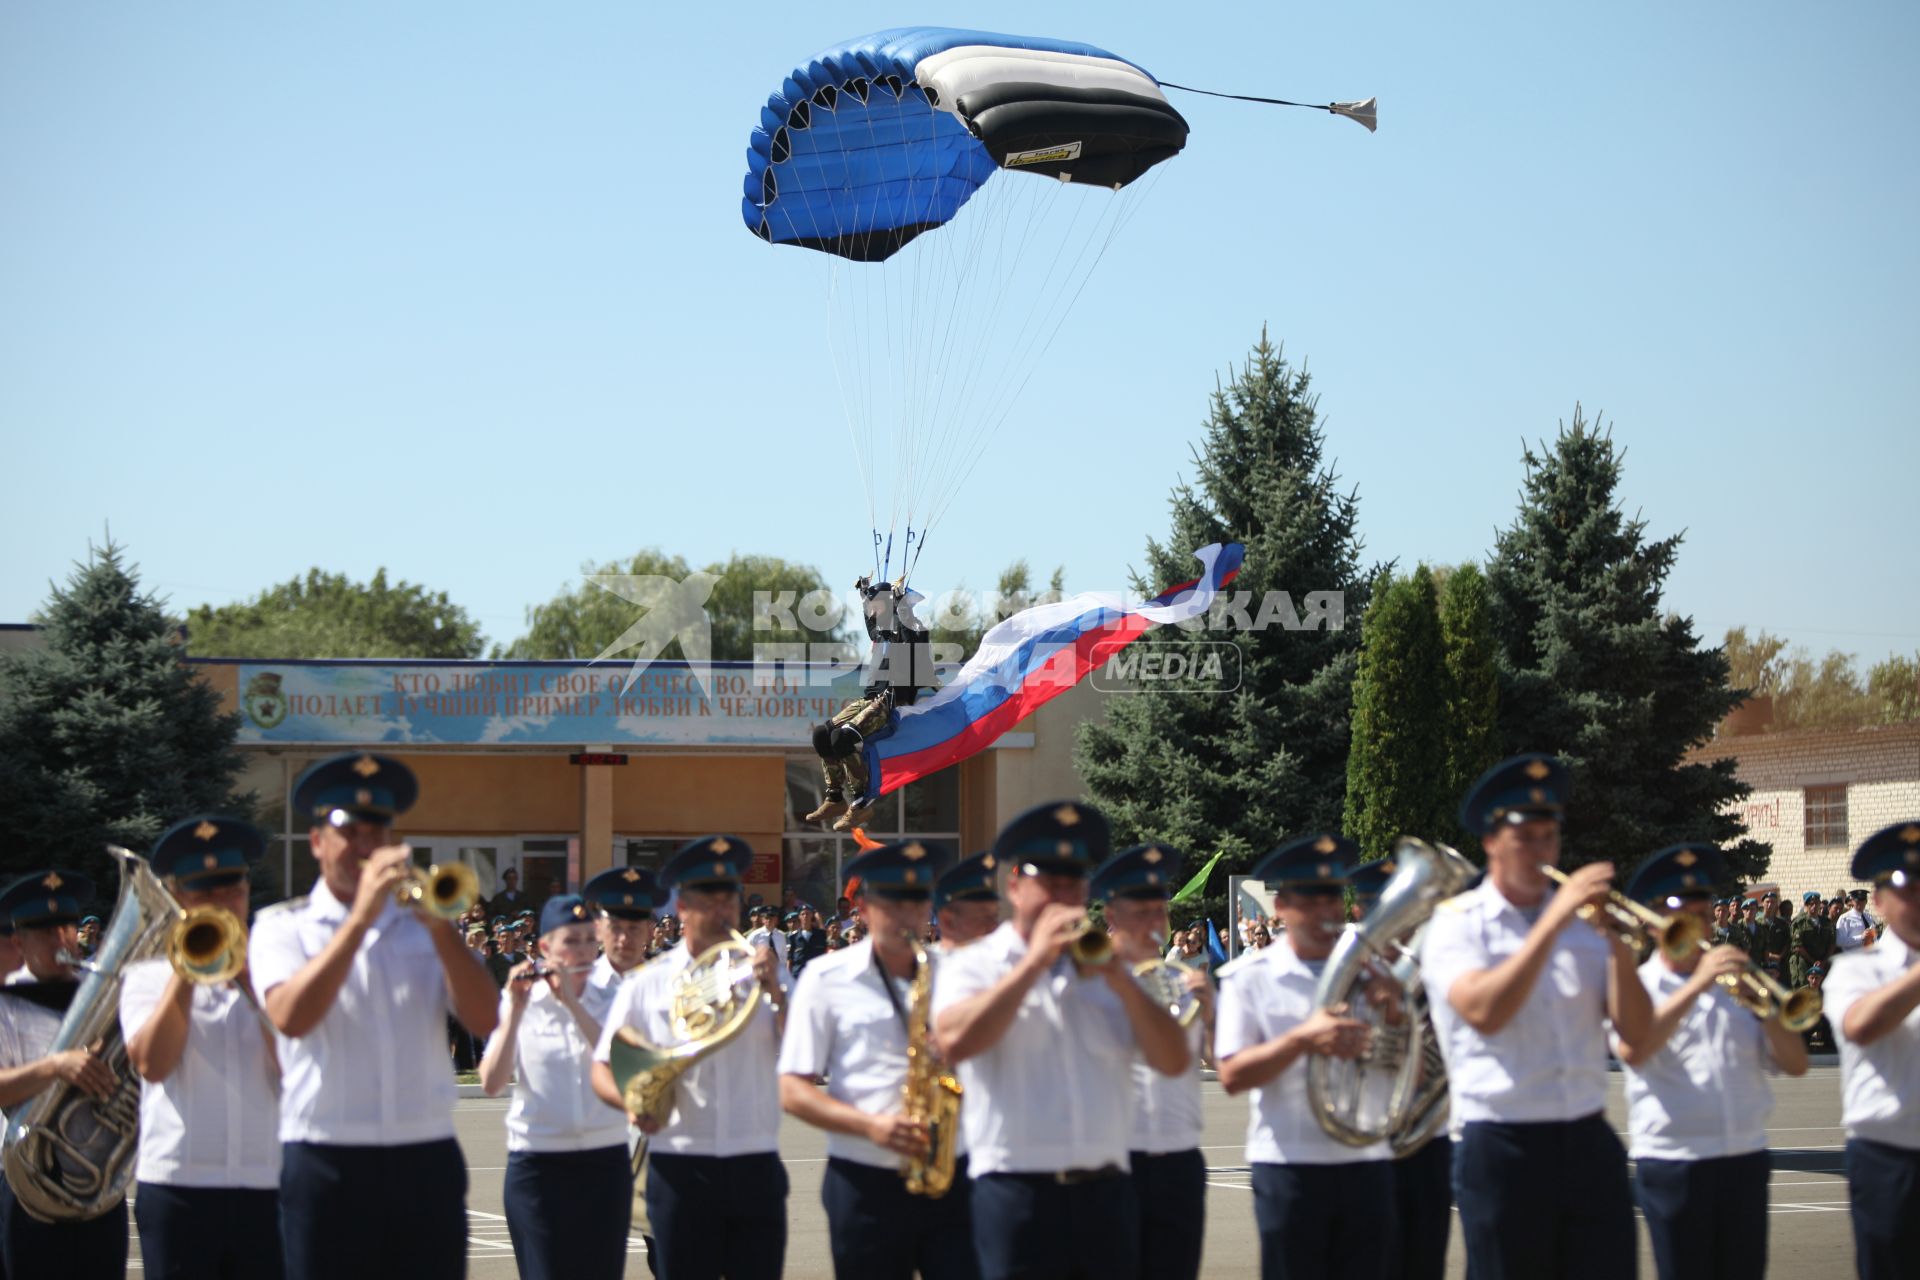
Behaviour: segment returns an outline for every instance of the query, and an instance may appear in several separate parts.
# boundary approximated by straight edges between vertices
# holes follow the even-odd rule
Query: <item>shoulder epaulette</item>
[[[289,914],[305,909],[310,901],[309,896],[302,896],[286,900],[261,909],[255,913],[255,922],[278,915]]]
[[[1452,913],[1465,910],[1472,905],[1475,899],[1474,891],[1470,891],[1445,899],[1436,906],[1435,911]]]

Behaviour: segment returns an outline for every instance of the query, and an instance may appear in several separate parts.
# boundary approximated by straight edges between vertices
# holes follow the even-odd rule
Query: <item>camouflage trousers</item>
[[[871,780],[863,750],[857,750],[845,756],[821,758],[823,779],[828,799],[841,797],[856,799],[864,796]],[[834,728],[849,727],[858,732],[863,740],[869,739],[887,726],[891,709],[887,697],[878,696],[852,700],[827,722]]]

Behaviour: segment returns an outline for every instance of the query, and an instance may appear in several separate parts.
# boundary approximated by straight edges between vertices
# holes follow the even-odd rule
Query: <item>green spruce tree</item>
[[[1488,575],[1500,679],[1500,724],[1504,755],[1537,750],[1561,756],[1571,768],[1573,793],[1567,816],[1567,865],[1603,858],[1615,861],[1623,880],[1647,853],[1678,840],[1710,840],[1726,847],[1735,873],[1750,877],[1764,873],[1771,847],[1749,839],[1731,806],[1751,791],[1735,777],[1733,761],[1685,764],[1684,753],[1706,740],[1744,693],[1727,687],[1728,661],[1721,648],[1701,648],[1690,619],[1661,613],[1661,592],[1676,559],[1680,535],[1648,542],[1645,521],[1626,518],[1615,501],[1623,464],[1609,432],[1591,428],[1577,408],[1571,426],[1562,428],[1553,446],[1524,452],[1525,477],[1521,507],[1513,524],[1499,535]]]
[[[1449,572],[1440,605],[1440,623],[1445,656],[1446,690],[1445,721],[1446,791],[1451,798],[1441,826],[1435,828],[1449,844],[1471,857],[1479,857],[1478,842],[1458,826],[1458,803],[1473,782],[1501,758],[1498,674],[1487,581],[1478,564],[1466,563]]]
[[[1173,490],[1170,536],[1148,544],[1145,568],[1133,585],[1148,596],[1196,576],[1191,551],[1214,541],[1239,541],[1247,548],[1243,569],[1205,627],[1153,629],[1135,644],[1183,650],[1201,672],[1222,643],[1237,647],[1238,683],[1231,691],[1216,692],[1212,678],[1109,698],[1106,723],[1081,725],[1075,757],[1093,799],[1110,815],[1120,841],[1163,840],[1182,848],[1195,868],[1216,851],[1225,852],[1201,909],[1221,920],[1226,878],[1293,834],[1338,827],[1343,813],[1351,686],[1359,651],[1359,628],[1344,625],[1367,609],[1372,571],[1362,567],[1356,501],[1324,459],[1324,441],[1307,373],[1291,368],[1263,332],[1245,368],[1213,392],[1202,444],[1194,452],[1196,479]],[[1331,593],[1315,599],[1326,608],[1316,615],[1308,593]]]
[[[110,542],[75,568],[64,589],[56,587],[43,613],[46,647],[0,659],[0,785],[0,807],[7,815],[9,838],[0,853],[0,872],[16,873],[48,866],[76,867],[93,877],[101,896],[112,894],[116,880],[104,847],[112,843],[143,852],[163,829],[193,812],[221,811],[248,816],[255,800],[231,790],[244,761],[234,747],[240,717],[221,713],[219,695],[183,663],[178,631],[155,598],[143,592],[121,549]]]
[[[1450,790],[1447,669],[1438,597],[1432,573],[1422,564],[1411,575],[1378,583],[1362,626],[1362,648],[1353,687],[1352,741],[1347,763],[1344,831],[1370,860],[1388,855],[1399,836],[1447,840],[1453,833],[1456,796]]]

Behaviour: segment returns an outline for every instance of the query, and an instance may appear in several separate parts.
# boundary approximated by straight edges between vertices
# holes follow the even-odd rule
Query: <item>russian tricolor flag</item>
[[[1204,568],[1200,576],[1141,603],[1110,593],[1086,593],[1023,611],[989,629],[975,654],[948,685],[897,711],[894,731],[866,746],[872,776],[871,795],[886,794],[979,752],[1040,706],[1076,684],[1151,627],[1203,616],[1241,568],[1245,549],[1238,543],[1215,543],[1193,552]]]

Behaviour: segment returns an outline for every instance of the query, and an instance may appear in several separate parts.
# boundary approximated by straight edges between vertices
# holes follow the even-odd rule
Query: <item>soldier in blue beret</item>
[[[936,977],[934,1008],[938,1041],[967,1092],[961,1118],[970,1158],[975,1220],[993,1227],[975,1234],[982,1276],[1131,1275],[1137,1266],[1132,1235],[1111,1229],[1136,1212],[1127,1173],[1131,1130],[1132,1062],[1138,1053],[1152,1069],[1173,1077],[1186,1072],[1192,1059],[1184,1034],[1169,1012],[1112,957],[1085,953],[1077,965],[1068,950],[1088,932],[1087,877],[1111,852],[1108,822],[1096,808],[1076,801],[1049,801],[1014,818],[992,843],[1012,917],[986,937],[947,956]],[[1059,1090],[1034,1088],[1034,1081],[1072,1078],[1073,1105],[1063,1107]]]
[[[13,1114],[50,1086],[65,1083],[99,1099],[112,1099],[122,1086],[114,1071],[95,1053],[84,1049],[49,1052],[80,978],[71,962],[78,957],[77,924],[95,891],[91,881],[79,872],[49,869],[21,875],[0,894],[0,914],[11,923],[19,944],[27,979],[0,989],[0,1109]],[[42,1223],[20,1205],[9,1181],[0,1178],[0,1273],[14,1277],[123,1275],[128,1247],[128,1212],[124,1199],[96,1219]]]
[[[1370,1030],[1364,1021],[1315,1007],[1319,975],[1341,930],[1349,875],[1359,856],[1355,843],[1335,833],[1314,833],[1288,841],[1254,865],[1251,874],[1271,891],[1284,936],[1223,976],[1215,1044],[1222,1086],[1232,1095],[1251,1091],[1247,1157],[1252,1168],[1255,1216],[1260,1236],[1263,1275],[1290,1274],[1288,1258],[1338,1259],[1340,1275],[1384,1278],[1397,1223],[1390,1151],[1384,1142],[1358,1148],[1337,1143],[1319,1128],[1305,1094],[1307,1054],[1352,1058],[1366,1050]]]
[[[227,982],[198,981],[163,957],[131,965],[122,974],[119,1014],[130,1064],[142,1080],[136,1214],[145,1269],[155,1275],[212,1273],[258,1280],[276,1280],[284,1273],[278,1225],[281,1157],[278,1129],[278,1062],[246,970]],[[184,909],[220,908],[244,926],[249,917],[250,872],[266,851],[266,836],[250,823],[225,815],[201,814],[182,820],[160,836],[148,857],[152,869]],[[226,1115],[227,1142],[209,1145],[197,1139],[196,1126],[213,1114]],[[210,1221],[223,1224],[217,1232],[204,1229]]]
[[[1546,1275],[1614,1277],[1633,1273],[1636,1247],[1625,1152],[1603,1114],[1608,1088],[1608,1026],[1628,1045],[1646,1040],[1653,1014],[1634,950],[1613,934],[1580,921],[1580,908],[1605,903],[1614,865],[1600,860],[1578,868],[1558,890],[1541,868],[1557,866],[1570,783],[1566,767],[1548,755],[1528,754],[1496,764],[1473,785],[1461,805],[1461,824],[1479,837],[1488,862],[1485,881],[1435,910],[1421,944],[1421,971],[1436,1032],[1445,1047],[1457,1144],[1453,1188],[1470,1267],[1480,1280]]]
[[[1857,1268],[1867,1280],[1911,1275],[1920,1251],[1920,966],[1912,962],[1920,946],[1920,817],[1888,826],[1868,837],[1857,849],[1850,868],[1853,879],[1873,884],[1873,910],[1885,927],[1874,946],[1845,953],[1834,960],[1823,987],[1824,1007],[1840,1045],[1846,1160]]]
[[[751,974],[764,997],[743,1031],[680,1076],[672,1112],[664,1126],[649,1117],[629,1117],[650,1136],[644,1201],[664,1275],[722,1276],[772,1280],[780,1274],[785,1254],[787,1181],[777,1153],[780,1109],[776,1064],[786,1000],[784,977],[769,946],[752,948]],[[698,956],[739,935],[742,880],[755,858],[749,843],[735,835],[708,835],[685,842],[657,873],[657,888],[676,892],[682,941],[637,970],[620,987],[605,1021],[592,1068],[592,1086],[603,1102],[624,1112],[626,1102],[610,1066],[614,1038],[627,1028],[649,1044],[670,1048],[684,1042],[685,1032],[676,1029],[675,1008],[682,976]],[[745,964],[733,969],[732,986],[743,986]]]
[[[412,850],[393,836],[392,821],[414,803],[419,789],[411,769],[395,758],[359,750],[319,761],[295,781],[292,811],[309,822],[308,840],[321,874],[310,895],[263,911],[250,941],[251,972],[267,1015],[280,1033],[283,1072],[281,1222],[288,1274],[293,1280],[333,1280],[363,1272],[371,1256],[393,1272],[423,1279],[464,1275],[466,1166],[453,1129],[454,1088],[447,1023],[449,1010],[473,1037],[486,1038],[497,1025],[499,992],[483,961],[468,949],[454,921],[399,904],[395,891],[412,873]],[[392,1185],[410,1188],[403,1198],[387,1192]]]
[[[1827,962],[1838,949],[1837,933],[1833,922],[1823,908],[1823,901],[1818,891],[1807,891],[1803,896],[1803,912],[1791,922],[1788,962],[1790,983],[1795,987],[1805,985],[1806,970],[1814,964]]]
[[[1133,1066],[1134,1122],[1129,1144],[1129,1164],[1139,1205],[1136,1242],[1141,1275],[1176,1280],[1198,1276],[1204,1239],[1206,1168],[1200,1149],[1203,1122],[1200,1071],[1213,1037],[1214,999],[1211,979],[1202,968],[1169,965],[1162,959],[1169,930],[1168,898],[1178,885],[1184,858],[1172,846],[1149,842],[1123,850],[1102,863],[1090,881],[1089,898],[1105,903],[1105,920],[1120,963],[1129,970],[1149,964],[1167,984],[1154,992],[1165,1001],[1178,985],[1178,1003],[1169,1009],[1184,1018],[1191,1064],[1184,1073],[1168,1077],[1137,1061]]]
[[[550,898],[541,909],[535,960],[515,965],[501,998],[499,1031],[491,1038],[480,1066],[480,1082],[488,1097],[500,1096],[512,1082],[514,1099],[506,1117],[508,1159],[503,1192],[506,1219],[520,1276],[527,1280],[620,1275],[625,1263],[633,1194],[626,1122],[595,1096],[590,1080],[593,1056],[613,994],[594,991],[589,982],[597,946],[594,912],[581,896],[562,894]]]
[[[1750,962],[1742,949],[1725,943],[1674,964],[1656,950],[1637,974],[1655,1008],[1644,1040],[1615,1039],[1624,1066],[1636,1192],[1647,1224],[1660,1277],[1757,1276],[1766,1272],[1768,1158],[1766,1121],[1774,1102],[1766,1077],[1771,1069],[1796,1077],[1807,1071],[1808,1053],[1799,1032],[1784,1029],[1778,1017],[1762,1021],[1736,1002],[1726,984],[1737,981]],[[1626,890],[1627,896],[1668,917],[1691,914],[1706,930],[1714,887],[1730,878],[1723,854],[1709,843],[1673,845],[1645,858]]]
[[[953,1185],[939,1197],[911,1193],[902,1175],[907,1161],[927,1158],[938,1136],[950,1144],[956,1135],[936,1135],[926,1122],[903,1115],[910,1036],[917,1036],[924,1052],[932,1053],[926,998],[914,995],[931,984],[937,956],[918,940],[927,925],[933,888],[951,854],[935,842],[907,839],[871,848],[845,865],[842,875],[859,886],[855,907],[867,936],[810,964],[798,981],[779,1059],[781,1100],[786,1112],[827,1133],[828,1162],[822,1188],[835,1276],[848,1280],[970,1280],[976,1276],[965,1157],[956,1158]]]

